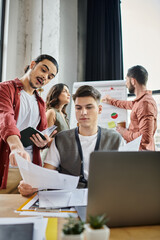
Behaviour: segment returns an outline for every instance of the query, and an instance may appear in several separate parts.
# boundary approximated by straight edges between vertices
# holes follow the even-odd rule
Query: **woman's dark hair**
[[[42,61],[46,59],[52,62],[55,66],[57,70],[57,74],[58,73],[59,67],[57,61],[55,60],[56,59],[51,56],[46,54],[41,54],[43,55],[40,55],[35,59],[34,60],[36,63],[37,64]],[[27,65],[24,70],[25,74],[29,69],[29,65]]]
[[[57,85],[52,86],[47,95],[46,102],[46,110],[48,110],[52,108],[56,108],[58,107],[60,103],[59,96],[63,90],[65,85],[68,89],[68,86],[66,84],[60,83],[59,84],[55,84]],[[69,104],[65,104],[62,110],[63,113],[67,116],[66,110],[66,106]]]

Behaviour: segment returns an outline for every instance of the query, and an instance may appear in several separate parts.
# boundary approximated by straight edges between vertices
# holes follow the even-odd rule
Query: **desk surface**
[[[160,225],[158,226],[150,226],[136,227],[116,228],[111,228],[110,240],[130,240],[134,239],[139,240],[160,240]],[[14,212],[17,208],[23,204],[23,203],[28,199],[18,194],[0,194],[0,217],[20,217],[19,214]],[[58,234],[62,231],[61,230],[63,224],[65,220],[63,218],[59,218],[58,220]],[[59,234],[58,235],[58,239],[56,240],[60,240],[60,238]]]

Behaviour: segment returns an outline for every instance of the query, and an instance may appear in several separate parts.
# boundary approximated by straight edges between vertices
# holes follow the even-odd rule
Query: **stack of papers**
[[[87,205],[88,189],[76,189],[72,191],[61,190],[57,191],[41,191],[38,193],[39,197],[39,207],[42,208],[58,208],[76,206],[85,206]]]
[[[48,207],[40,208],[39,205],[39,198],[38,194],[35,194],[21,206],[14,212],[18,212],[21,215],[25,215],[32,216],[30,215],[37,216],[54,217],[61,217],[66,218],[71,216],[76,218],[78,215],[75,209],[76,208],[71,207],[59,208],[54,209],[53,207]],[[47,194],[47,191],[43,191],[46,192]],[[47,206],[46,204],[45,206]]]

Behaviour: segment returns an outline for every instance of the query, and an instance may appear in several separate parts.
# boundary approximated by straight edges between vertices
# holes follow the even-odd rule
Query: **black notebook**
[[[32,135],[38,133],[44,141],[45,140],[47,139],[45,138],[44,134],[48,134],[46,135],[51,136],[53,131],[58,127],[54,125],[50,127],[41,132],[38,130],[31,127],[29,127],[25,129],[20,132],[21,136],[21,141],[24,147],[27,147],[34,144],[30,138]]]

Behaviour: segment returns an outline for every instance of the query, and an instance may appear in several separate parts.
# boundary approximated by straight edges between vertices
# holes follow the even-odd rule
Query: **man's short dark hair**
[[[148,73],[147,71],[143,66],[137,65],[138,66],[134,66],[128,69],[127,77],[134,78],[135,78],[140,85],[146,85],[148,78]]]
[[[92,97],[98,102],[100,101],[101,95],[99,91],[93,87],[88,85],[82,85],[84,86],[80,86],[75,93],[74,95],[73,93],[73,97],[72,95],[74,101],[75,101],[77,97],[90,97],[88,96]]]
[[[58,74],[58,67],[59,69],[57,61],[55,60],[56,59],[51,56],[46,54],[42,54],[40,55],[34,60],[37,64],[42,61],[46,59],[50,61],[56,66],[57,72]]]
[[[42,54],[40,55],[35,59],[34,60],[36,63],[37,64],[42,61],[46,59],[52,62],[55,66],[57,70],[57,74],[58,73],[59,67],[57,62],[56,59],[49,55],[45,54]],[[28,65],[24,68],[24,72],[26,73],[29,69],[30,65]]]

